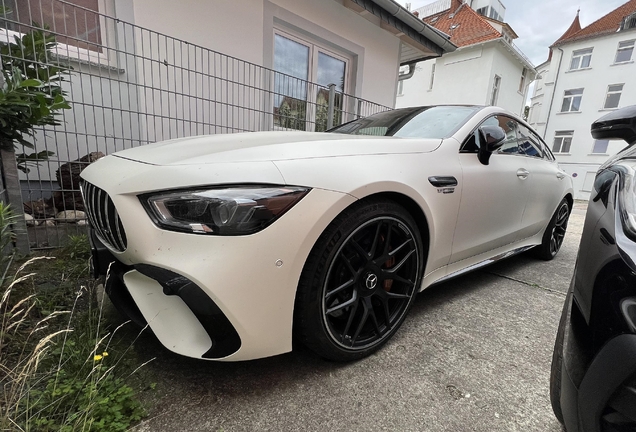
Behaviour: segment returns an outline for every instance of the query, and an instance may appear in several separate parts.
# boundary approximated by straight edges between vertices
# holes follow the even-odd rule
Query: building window
[[[556,131],[552,150],[555,153],[569,153],[571,146],[573,134],[574,131]]]
[[[584,89],[580,88],[581,89],[573,89],[565,91],[561,109],[561,112],[576,112],[580,111],[580,106]]]
[[[329,93],[328,87],[331,83],[336,85],[335,115],[334,124],[341,124],[343,95],[347,87],[348,59],[332,52],[316,44],[276,30],[274,37],[274,67],[275,73],[274,116],[274,126],[286,129],[317,131],[326,131]]]
[[[60,34],[56,38],[56,42],[98,52],[102,51],[102,38],[101,19],[98,13],[98,6],[99,0],[68,0],[64,2],[53,0],[3,0],[0,6],[9,11],[6,15],[8,21],[0,22],[0,26],[19,33],[28,33],[32,28],[33,24],[50,29],[53,33]]]
[[[604,106],[604,109],[613,109],[619,106],[620,99],[624,84],[616,84],[612,85],[609,85]]]
[[[431,70],[431,74],[429,86],[429,90],[432,90],[433,88],[435,74],[436,64],[434,63],[433,62]]]
[[[603,140],[595,140],[592,151],[592,153],[595,153],[606,154],[609,142],[609,140],[605,139]]]
[[[634,48],[635,40],[631,40],[629,41],[625,41],[619,42],[618,48],[616,54],[615,63],[627,62],[631,60]]]
[[[525,68],[523,68],[522,72],[518,91],[522,93],[524,92],[526,80],[527,78],[527,69]]]
[[[621,23],[620,30],[625,30],[629,29],[636,28],[636,13],[632,13],[632,14],[625,17]]]
[[[575,70],[589,68],[591,63],[592,51],[593,51],[592,47],[587,49],[577,50],[573,52],[571,61],[570,70]]]
[[[496,105],[497,103],[499,91],[501,81],[501,77],[495,74],[494,79],[492,93],[490,103],[490,105]]]
[[[398,83],[397,95],[399,96],[403,96],[404,94],[404,80],[399,80]]]
[[[503,21],[503,17],[492,7],[490,7],[489,13],[488,15],[489,17],[498,21]]]
[[[488,6],[484,7],[482,7],[477,9],[476,12],[481,15],[483,16],[487,16],[488,14]]]

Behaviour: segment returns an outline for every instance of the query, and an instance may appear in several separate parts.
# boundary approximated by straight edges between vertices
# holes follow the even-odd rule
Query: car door
[[[459,157],[463,175],[463,186],[450,263],[455,263],[469,258],[513,243],[518,237],[529,191],[527,167],[524,163],[525,158],[519,152],[517,129],[519,124],[515,119],[502,115],[488,117],[481,125],[499,125],[506,133],[506,139],[502,147],[490,156],[489,165],[484,165],[477,159],[478,139],[477,130],[466,140],[461,149]]]
[[[523,164],[528,173],[527,183],[529,187],[526,206],[522,220],[522,226],[519,235],[519,239],[530,237],[537,234],[546,227],[557,207],[564,195],[566,187],[564,183],[567,174],[560,169],[542,141],[533,131],[520,123],[517,130],[519,137],[519,148],[524,158]]]

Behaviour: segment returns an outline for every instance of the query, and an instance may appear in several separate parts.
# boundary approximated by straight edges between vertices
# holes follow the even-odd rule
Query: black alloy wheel
[[[563,199],[559,205],[549,224],[544,234],[541,245],[537,246],[534,250],[537,257],[544,260],[551,260],[556,256],[562,246],[566,231],[571,210],[570,205],[567,199]]]
[[[296,309],[297,322],[304,343],[319,354],[332,360],[353,360],[370,354],[388,340],[402,323],[415,295],[418,291],[423,268],[422,243],[416,225],[409,213],[395,203],[388,202],[359,204],[347,210],[333,222],[323,235],[312,252],[301,278]]]
[[[552,230],[550,241],[550,255],[556,256],[562,245],[566,232],[570,211],[569,206],[567,202],[562,202],[557,212],[556,220]]]

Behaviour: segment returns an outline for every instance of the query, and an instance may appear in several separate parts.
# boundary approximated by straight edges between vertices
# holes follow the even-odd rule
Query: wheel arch
[[[414,219],[417,225],[421,238],[424,249],[423,254],[423,260],[422,264],[424,270],[426,267],[426,263],[430,246],[430,229],[426,215],[424,211],[417,202],[407,195],[398,192],[389,191],[385,192],[379,192],[365,197],[361,200],[365,200],[374,198],[385,199],[393,201],[405,208]]]
[[[343,213],[353,206],[373,199],[388,200],[392,201],[400,205],[412,216],[416,223],[421,239],[424,250],[422,256],[422,264],[423,274],[425,274],[428,257],[430,248],[431,228],[429,224],[429,220],[423,208],[411,197],[403,193],[394,191],[379,191],[360,198],[340,210],[330,223],[326,225],[311,247],[307,256],[307,260],[325,232],[334,220]],[[303,267],[303,271],[306,264]]]

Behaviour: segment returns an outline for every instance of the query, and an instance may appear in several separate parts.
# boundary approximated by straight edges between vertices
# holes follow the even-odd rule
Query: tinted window
[[[495,116],[488,120],[494,119],[497,123],[495,124],[503,129],[506,135],[506,139],[504,140],[504,144],[498,149],[498,153],[509,154],[519,154],[520,152],[518,144],[518,137],[517,132],[519,125],[516,120],[508,117],[499,115],[500,116]]]
[[[384,112],[350,122],[330,130],[329,132],[359,135],[392,136],[407,138],[429,138],[442,139],[450,136],[480,109],[479,107],[461,106],[437,106],[431,107],[407,108]]]
[[[502,128],[506,134],[506,138],[502,147],[496,153],[513,154],[519,154],[518,150],[516,128],[518,124],[516,121],[508,117],[497,115],[488,118],[481,123],[479,127],[486,126],[497,126]],[[460,151],[463,152],[477,152],[480,146],[478,130],[476,130],[465,142]]]
[[[519,124],[518,126],[519,144],[519,149],[520,153],[530,156],[539,158],[543,158],[543,152],[541,143],[537,139],[534,134],[531,130],[524,126]]]

